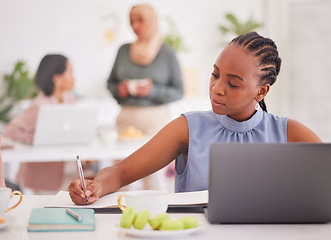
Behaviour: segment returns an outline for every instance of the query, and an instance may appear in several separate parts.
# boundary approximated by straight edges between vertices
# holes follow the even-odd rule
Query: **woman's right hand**
[[[85,180],[86,188],[86,189],[85,193],[84,193],[81,180],[79,179],[74,179],[69,186],[69,194],[73,202],[77,205],[85,205],[93,203],[98,200],[100,196],[101,188],[100,183],[96,182],[92,180]],[[86,202],[85,197],[86,195],[88,198],[88,202]]]
[[[125,80],[118,84],[118,89],[117,89],[119,97],[123,98],[127,98],[129,95],[128,85],[129,79],[125,79]]]

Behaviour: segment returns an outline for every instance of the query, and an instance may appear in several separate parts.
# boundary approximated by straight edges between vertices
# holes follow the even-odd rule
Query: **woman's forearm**
[[[117,191],[122,185],[121,182],[121,175],[117,166],[115,165],[116,166],[107,167],[99,171],[94,179],[94,181],[98,183],[100,187],[98,195],[101,196]]]

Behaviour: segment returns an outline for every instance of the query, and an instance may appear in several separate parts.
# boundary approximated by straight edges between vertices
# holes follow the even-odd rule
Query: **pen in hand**
[[[79,156],[76,156],[77,160],[77,164],[80,177],[80,180],[81,178],[84,193],[85,195],[86,188],[85,184],[85,180],[82,166]],[[88,198],[89,197],[85,196],[86,203],[88,203]]]

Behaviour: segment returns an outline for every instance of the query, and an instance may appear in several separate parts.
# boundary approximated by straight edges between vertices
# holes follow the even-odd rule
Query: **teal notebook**
[[[31,212],[28,224],[28,231],[31,232],[59,231],[92,231],[95,229],[94,210],[92,209],[70,209],[82,216],[82,221],[79,221],[67,213],[65,208],[33,208]]]

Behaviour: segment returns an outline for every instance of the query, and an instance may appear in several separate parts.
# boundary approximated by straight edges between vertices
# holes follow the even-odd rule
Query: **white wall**
[[[291,24],[289,27],[289,40],[288,51],[290,56],[289,63],[290,67],[289,76],[290,80],[288,86],[290,92],[289,97],[290,106],[289,107],[289,116],[297,119],[313,129],[324,141],[331,142],[331,109],[330,105],[331,99],[330,91],[331,87],[330,75],[331,61],[331,29],[330,25],[331,17],[331,0],[308,0],[304,1],[292,0],[289,4],[289,21]]]
[[[196,87],[199,97],[205,97],[207,102],[208,84],[212,65],[223,47],[221,43],[228,39],[221,35],[218,25],[225,22],[224,13],[233,12],[242,20],[247,19],[248,15],[253,15],[256,20],[264,22],[264,28],[258,31],[264,35],[272,38],[278,46],[282,60],[282,68],[280,76],[268,95],[267,102],[269,111],[278,115],[290,116],[299,120],[318,132],[327,141],[331,141],[329,126],[330,118],[328,105],[322,107],[321,103],[329,101],[323,100],[318,96],[328,96],[326,87],[323,93],[317,91],[309,92],[310,99],[314,99],[308,109],[314,108],[314,115],[307,117],[310,113],[304,110],[298,115],[294,106],[294,102],[301,104],[306,98],[302,93],[306,86],[301,84],[296,87],[293,77],[300,71],[301,76],[314,76],[314,72],[310,72],[310,57],[306,53],[313,50],[314,45],[307,41],[295,46],[297,50],[292,52],[293,39],[290,39],[292,29],[303,29],[295,35],[300,41],[301,31],[307,39],[317,39],[312,34],[316,34],[317,29],[326,29],[319,32],[319,38],[330,35],[330,27],[326,26],[327,21],[310,24],[313,20],[327,18],[327,8],[319,14],[315,10],[314,15],[307,19],[305,14],[296,12],[296,16],[303,16],[301,20],[294,22],[292,14],[295,9],[302,11],[300,7],[292,8],[299,4],[303,6],[311,4],[330,6],[330,0],[207,0],[203,1],[181,0],[145,0],[154,5],[159,14],[162,30],[167,30],[164,18],[167,14],[174,19],[189,51],[178,54],[182,69],[196,69],[198,82]],[[106,83],[109,74],[118,48],[121,44],[134,40],[134,35],[131,30],[128,19],[128,14],[131,6],[142,1],[132,0],[11,0],[0,0],[0,93],[3,75],[11,71],[15,62],[19,59],[25,60],[33,74],[42,58],[46,53],[57,52],[67,55],[73,62],[76,79],[76,90],[79,95],[93,95],[108,94]],[[107,28],[113,30],[115,36],[113,42],[106,42],[103,34]],[[316,79],[323,89],[324,85],[320,80],[328,81],[328,67],[324,67],[323,73],[319,72],[320,79]],[[325,59],[313,59],[314,64],[323,63],[329,64],[329,54],[325,48]],[[304,53],[300,65],[295,67],[298,63],[294,54],[300,52]],[[186,105],[191,101],[183,101]],[[328,42],[324,41],[327,47]],[[308,29],[308,25],[313,28]]]
[[[128,19],[129,10],[132,5],[142,1],[126,0],[114,0],[110,1],[94,0],[1,0],[0,5],[0,88],[3,75],[11,71],[15,62],[19,59],[25,60],[33,73],[34,73],[42,57],[48,53],[58,52],[68,56],[74,66],[74,72],[76,79],[76,92],[81,95],[97,95],[106,93],[106,81],[110,73],[117,49],[121,44],[134,40],[134,35],[131,30]],[[208,83],[213,64],[222,48],[221,42],[225,40],[218,29],[219,24],[224,23],[224,14],[229,11],[235,13],[243,20],[252,14],[256,20],[261,20],[263,16],[262,9],[262,0],[234,0],[230,1],[222,0],[210,0],[202,1],[180,0],[154,1],[150,0],[145,2],[150,2],[157,10],[160,16],[161,25],[165,31],[166,27],[164,16],[169,15],[175,20],[180,33],[188,48],[187,52],[180,53],[179,57],[182,68],[196,68],[198,75],[198,85],[199,95],[206,96],[208,91]],[[115,40],[110,43],[105,41],[103,36],[105,29],[110,27],[115,33]]]

